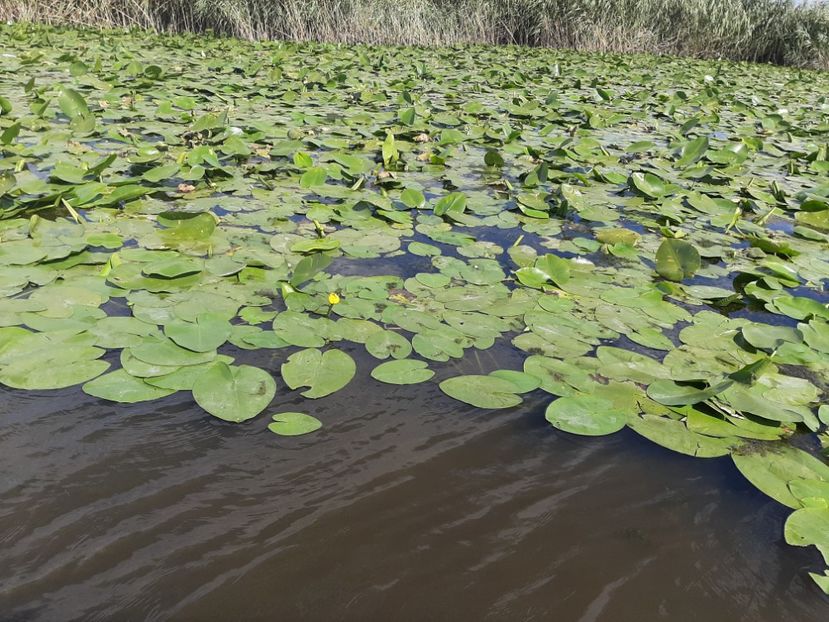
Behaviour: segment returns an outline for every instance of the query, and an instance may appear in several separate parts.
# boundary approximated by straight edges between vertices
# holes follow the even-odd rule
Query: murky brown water
[[[804,573],[819,566],[817,552],[785,546],[781,537],[786,511],[742,481],[728,459],[702,460],[684,457],[652,445],[629,432],[599,439],[579,438],[555,431],[542,420],[547,398],[534,394],[512,412],[484,413],[444,397],[433,384],[398,388],[378,385],[364,371],[371,367],[354,352],[361,372],[346,391],[313,403],[326,426],[317,434],[291,441],[268,433],[266,415],[247,425],[229,426],[202,414],[183,396],[137,406],[108,405],[73,390],[39,394],[4,391],[0,408],[0,619],[5,620],[401,620],[696,621],[816,621],[829,619],[829,604]],[[278,352],[253,362],[275,370],[284,355]],[[285,396],[274,407],[297,409],[304,400]],[[491,366],[487,352],[462,364]],[[458,373],[449,363],[441,376]]]

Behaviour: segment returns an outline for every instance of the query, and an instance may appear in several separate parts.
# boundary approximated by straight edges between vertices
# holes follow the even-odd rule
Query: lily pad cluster
[[[319,430],[312,400],[335,394],[359,374],[376,389],[436,381],[448,397],[483,409],[519,408],[527,394],[550,395],[546,416],[552,427],[574,435],[605,435],[627,428],[673,451],[700,457],[728,456],[757,488],[794,510],[786,524],[785,539],[796,546],[816,545],[829,565],[829,469],[823,449],[828,445],[829,312],[829,75],[759,66],[506,48],[416,49],[337,46],[51,30],[18,25],[0,27],[5,69],[0,84],[0,381],[11,389],[39,391],[74,386],[103,401],[133,403],[185,392],[209,415],[237,424],[267,412],[271,432],[289,437]],[[489,348],[510,348],[524,357],[522,367],[459,376],[450,363]],[[273,349],[273,367],[247,365],[245,351]],[[279,408],[285,395],[308,398],[303,413]],[[360,370],[352,348],[363,348],[375,365]],[[829,594],[829,571],[812,577]]]

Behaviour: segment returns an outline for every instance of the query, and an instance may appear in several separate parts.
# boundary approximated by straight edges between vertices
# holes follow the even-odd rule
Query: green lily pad
[[[129,349],[132,356],[145,363],[168,366],[177,366],[194,365],[211,361],[217,356],[215,350],[199,352],[183,348],[169,339],[163,339],[148,337],[143,343]]]
[[[551,254],[547,254],[537,259],[532,267],[524,267],[516,271],[516,276],[521,283],[530,287],[536,288],[540,288],[548,282],[552,282],[560,286],[564,285],[569,281],[571,272],[570,267],[570,262]]]
[[[647,394],[650,398],[662,404],[670,406],[677,406],[695,404],[706,400],[727,388],[729,383],[724,383],[714,387],[698,388],[692,385],[681,385],[669,380],[658,380],[648,386]]]
[[[668,238],[663,241],[656,253],[656,270],[660,276],[673,281],[681,281],[692,276],[700,269],[701,261],[699,253],[693,245],[685,241]]]
[[[572,396],[556,398],[547,408],[545,414],[546,419],[555,427],[563,431],[575,434],[589,436],[598,436],[610,434],[618,431],[626,426],[626,417],[614,409],[613,403],[608,400],[585,393],[578,393]]]
[[[221,362],[217,362],[200,376],[193,385],[193,396],[197,404],[210,414],[220,419],[231,422],[241,422],[251,419],[263,411],[271,403],[276,391],[276,385],[272,377],[264,370],[248,365],[234,366]]]
[[[490,376],[509,381],[516,387],[515,392],[520,394],[527,393],[539,388],[541,385],[541,380],[533,375],[521,371],[504,369],[494,371],[489,374]]]
[[[34,357],[27,360],[18,362],[11,366],[0,369],[0,384],[18,389],[37,390],[48,390],[64,388],[80,384],[99,376],[109,368],[110,364],[106,361],[89,359],[63,363],[58,365],[51,360],[40,357]]]
[[[227,340],[231,331],[231,325],[222,315],[208,312],[196,316],[195,322],[182,322],[176,321],[166,324],[164,328],[165,335],[181,347],[197,352],[213,352]]]
[[[171,389],[166,389],[146,383],[143,379],[132,376],[122,369],[114,371],[100,376],[82,385],[83,391],[89,395],[110,401],[122,403],[133,403],[158,399],[176,392]]]
[[[149,264],[142,269],[142,273],[148,277],[171,278],[176,278],[191,275],[200,272],[203,266],[198,262],[189,258],[172,258],[170,259],[163,259]]]
[[[801,502],[794,496],[789,488],[789,482],[799,479],[829,481],[829,466],[804,451],[787,445],[781,445],[765,449],[759,448],[754,452],[735,453],[732,458],[739,471],[756,487],[764,493],[786,506],[797,509],[802,506]]]
[[[661,178],[654,174],[647,172],[634,172],[630,177],[629,184],[636,190],[646,197],[651,198],[659,198],[666,195],[669,191],[668,185]]]
[[[277,315],[273,323],[273,330],[278,337],[290,345],[309,348],[320,347],[324,345],[327,340],[319,333],[318,322],[301,313],[291,311],[287,311]]]
[[[282,436],[298,436],[314,432],[322,427],[322,422],[312,416],[298,412],[284,412],[275,414],[272,417],[273,422],[268,425],[268,429],[275,434]]]
[[[665,417],[646,414],[640,417],[634,416],[628,418],[628,426],[635,431],[646,438],[668,449],[687,455],[704,458],[728,455],[734,447],[739,445],[739,440],[735,438],[716,438],[692,432],[681,422]]]
[[[145,383],[164,389],[169,389],[177,391],[183,390],[192,391],[197,379],[212,367],[213,362],[203,363],[203,364],[180,367],[163,374],[159,373],[147,376],[141,376]],[[221,355],[215,360],[218,362],[223,362],[229,365],[235,360],[231,357]],[[159,372],[163,370],[158,369]]]
[[[685,143],[681,150],[679,159],[677,161],[677,166],[682,167],[687,167],[699,161],[705,154],[709,147],[709,141],[707,136],[701,136]]]
[[[800,479],[796,479],[789,482],[788,486],[792,494],[802,505],[807,506],[813,505],[817,507],[822,507],[829,508],[829,481]]]
[[[385,359],[390,356],[396,359],[404,359],[411,353],[412,349],[411,343],[402,335],[396,331],[384,330],[367,337],[365,344],[366,350],[374,357],[380,359]]]
[[[302,392],[302,396],[313,399],[320,398],[340,390],[349,383],[356,373],[356,365],[349,355],[339,350],[330,350],[323,352],[317,349],[306,349],[291,355],[281,368],[282,377],[288,386],[293,389],[305,386],[310,388]]]
[[[829,508],[814,508],[810,507],[797,510],[790,515],[785,524],[784,533],[785,539],[788,544],[799,546],[815,545],[829,551]]]
[[[467,375],[450,378],[440,383],[440,389],[449,396],[455,399],[480,408],[491,409],[497,409],[513,407],[521,403],[522,399],[517,393],[518,387],[510,381],[490,376],[474,375]]]
[[[86,333],[77,334],[73,330],[47,333],[35,333],[12,327],[1,330],[3,336],[0,345],[0,383],[13,388],[33,390],[43,390],[63,388],[83,383],[105,372],[109,367],[109,362],[98,360],[105,352],[91,345],[96,340],[93,335]]]
[[[402,359],[400,360],[394,360],[383,363],[374,368],[371,372],[371,376],[377,380],[389,384],[407,385],[408,384],[416,384],[427,381],[434,376],[434,372],[428,368],[427,362],[410,359]]]

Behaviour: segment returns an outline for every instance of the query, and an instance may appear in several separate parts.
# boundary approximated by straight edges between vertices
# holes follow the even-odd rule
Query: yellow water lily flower
[[[341,300],[338,294],[334,292],[332,292],[328,294],[328,301],[331,306],[338,304],[342,301]]]

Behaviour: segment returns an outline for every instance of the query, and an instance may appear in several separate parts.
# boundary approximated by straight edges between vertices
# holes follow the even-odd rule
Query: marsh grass
[[[248,39],[318,40],[327,42],[426,45],[452,45],[468,43],[503,44],[507,43],[608,52],[651,52],[829,68],[829,6],[825,2],[785,0],[0,0],[0,19],[80,26],[138,27],[167,32],[211,32]]]

